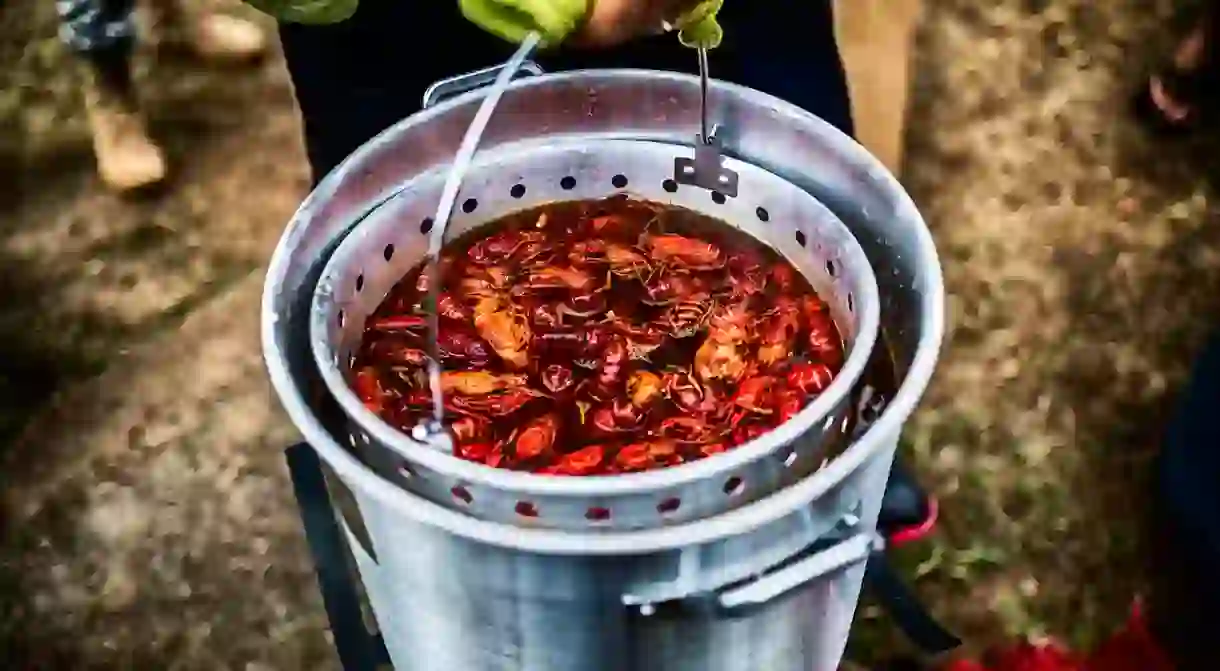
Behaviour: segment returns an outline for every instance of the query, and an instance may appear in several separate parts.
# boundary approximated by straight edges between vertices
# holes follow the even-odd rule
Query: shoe
[[[110,84],[93,71],[86,76],[83,94],[99,176],[108,187],[120,193],[133,192],[155,186],[165,180],[167,171],[166,161],[162,150],[149,136],[144,118],[132,90]]]
[[[245,64],[258,60],[268,52],[268,37],[262,27],[252,21],[222,13],[198,10],[185,4],[183,0],[154,0],[151,6],[155,32],[159,37],[159,46],[188,53],[204,61],[220,65]]]

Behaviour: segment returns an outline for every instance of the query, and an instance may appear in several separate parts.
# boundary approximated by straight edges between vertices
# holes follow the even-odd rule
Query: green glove
[[[677,20],[674,26],[679,32],[679,40],[684,46],[695,48],[713,49],[719,46],[723,37],[723,31],[717,20],[717,14],[723,5],[724,0],[705,0]]]
[[[539,32],[543,47],[559,44],[579,27],[589,10],[589,0],[459,0],[460,9],[467,19],[481,28],[501,38],[514,43],[521,43],[531,31]]]

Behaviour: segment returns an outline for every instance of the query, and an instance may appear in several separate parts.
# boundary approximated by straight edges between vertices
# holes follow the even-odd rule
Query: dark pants
[[[1182,397],[1175,417],[1169,426],[1159,460],[1156,485],[1151,592],[1149,596],[1150,619],[1155,634],[1163,641],[1182,671],[1220,668],[1216,651],[1216,637],[1220,635],[1220,463],[1220,421],[1215,413],[1220,412],[1220,333],[1216,334],[1196,363],[1191,380]]]
[[[513,47],[483,32],[460,16],[456,0],[363,0],[353,19],[333,26],[281,25],[281,38],[304,121],[307,151],[316,182],[359,146],[388,126],[419,110],[423,89],[437,80],[503,62]],[[846,82],[834,37],[830,0],[748,0],[727,3],[721,16],[726,35],[723,45],[709,57],[713,76],[761,90],[801,106],[850,134],[852,130]],[[696,72],[696,55],[670,35],[642,40],[606,51],[560,51],[537,59],[547,71],[590,68],[624,67]]]

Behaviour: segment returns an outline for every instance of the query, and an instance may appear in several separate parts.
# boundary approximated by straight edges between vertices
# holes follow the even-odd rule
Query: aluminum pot
[[[333,471],[333,483],[351,494],[356,506],[342,514],[367,594],[396,669],[543,670],[665,669],[803,671],[836,668],[845,645],[901,425],[912,411],[934,368],[943,331],[943,286],[932,239],[909,198],[879,162],[838,130],[787,103],[742,87],[716,82],[711,89],[712,118],[722,123],[721,141],[734,159],[780,177],[826,205],[854,234],[871,263],[879,287],[880,319],[901,381],[897,393],[867,432],[826,466],[746,504],[700,519],[631,530],[537,528],[469,515],[405,489],[349,449],[345,419],[326,392],[309,352],[309,308],[315,284],[330,255],[353,226],[449,160],[480,102],[480,91],[465,93],[402,121],[362,147],[321,183],[297,212],[272,260],[264,296],[263,339],[271,379],[292,419]],[[482,141],[491,153],[547,138],[565,142],[629,140],[673,145],[675,154],[686,152],[698,123],[699,81],[688,76],[650,71],[608,70],[545,75],[512,84]]]

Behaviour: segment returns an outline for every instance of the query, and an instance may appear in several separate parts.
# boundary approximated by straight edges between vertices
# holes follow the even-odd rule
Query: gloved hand
[[[660,32],[668,25],[678,30],[683,44],[713,48],[719,44],[722,32],[715,18],[724,0],[458,0],[465,17],[485,30],[511,42],[520,42],[533,30],[541,35],[543,44],[549,46],[564,42],[590,46],[610,46],[641,35]]]

